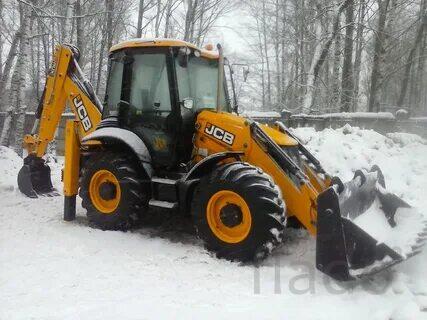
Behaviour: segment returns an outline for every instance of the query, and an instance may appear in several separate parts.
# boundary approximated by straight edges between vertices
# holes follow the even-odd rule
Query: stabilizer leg
[[[74,120],[68,120],[66,124],[65,137],[65,160],[63,172],[64,196],[64,221],[71,221],[75,219],[76,211],[76,196],[78,191],[78,187],[80,160],[80,145],[77,131],[79,123]]]

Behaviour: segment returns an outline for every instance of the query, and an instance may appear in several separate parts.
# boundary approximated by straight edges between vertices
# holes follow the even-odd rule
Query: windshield
[[[135,108],[144,112],[169,112],[171,107],[168,78],[167,73],[166,54],[136,54],[134,58],[132,73],[130,96],[130,105]]]
[[[155,114],[168,113],[171,111],[171,105],[166,58],[166,54],[162,53],[145,53],[141,54],[134,54],[126,67],[122,59],[116,59],[111,61],[105,105],[105,117],[117,112],[118,104],[120,100],[127,101],[133,114],[138,115],[144,113],[157,113]]]
[[[180,102],[186,99],[193,99],[193,112],[202,109],[216,109],[218,72],[218,60],[215,60],[191,56],[186,67],[181,66],[177,57],[175,61],[179,95]],[[227,101],[225,91],[223,86],[222,91],[220,104],[223,111],[229,111],[229,105]]]

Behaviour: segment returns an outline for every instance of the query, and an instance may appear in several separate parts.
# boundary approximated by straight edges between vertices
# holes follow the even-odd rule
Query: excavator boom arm
[[[73,47],[66,45],[58,45],[55,50],[54,59],[46,80],[44,93],[36,115],[36,122],[31,133],[24,138],[24,148],[26,148],[29,154],[41,158],[46,152],[47,146],[54,138],[57,127],[58,128],[62,115],[66,108],[67,100],[71,110],[75,114],[75,119],[79,124],[79,136],[83,137],[93,131],[101,119],[102,106],[89,84],[85,79],[78,64],[77,59],[78,51]]]
[[[49,143],[53,140],[63,114],[66,108],[67,103],[75,116],[75,120],[68,120],[66,127],[64,182],[64,195],[70,199],[74,199],[77,192],[78,186],[80,147],[80,142],[82,138],[92,132],[97,126],[101,119],[102,106],[89,83],[85,78],[77,62],[79,54],[78,49],[70,45],[58,45],[55,50],[53,61],[46,80],[44,92],[36,114],[36,119],[31,133],[25,136],[23,145],[29,155],[24,160],[24,165],[18,175],[18,185],[20,190],[29,197],[35,197],[39,194],[45,194],[54,192],[50,176],[50,169],[42,158],[45,154]],[[65,206],[70,209],[70,204]]]

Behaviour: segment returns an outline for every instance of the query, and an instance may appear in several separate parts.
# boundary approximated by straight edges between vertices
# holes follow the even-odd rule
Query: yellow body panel
[[[216,52],[198,48],[193,44],[181,40],[167,39],[133,39],[121,42],[111,47],[110,52],[113,52],[122,49],[126,48],[149,47],[187,47],[199,50],[201,54],[201,56],[210,59],[218,59],[219,55]]]
[[[201,154],[212,154],[227,151],[243,151],[243,160],[262,169],[264,171],[269,174],[281,190],[283,199],[285,200],[288,216],[295,216],[307,229],[313,236],[316,232],[315,222],[317,218],[317,206],[316,199],[318,194],[325,186],[320,179],[316,188],[311,184],[308,175],[307,183],[297,186],[286,173],[251,136],[250,125],[250,121],[246,119],[232,114],[212,111],[202,111],[197,118],[195,140],[195,153],[197,154],[196,161],[202,160]],[[266,126],[262,126],[269,136],[278,144],[282,146],[294,146],[298,143],[293,139],[275,129]],[[207,132],[211,131],[212,126],[216,126],[235,136],[231,145],[224,141]],[[319,178],[312,176],[311,181]],[[312,171],[310,174],[316,174]]]
[[[298,145],[297,141],[285,134],[274,128],[264,125],[261,124],[261,128],[280,146],[296,146]]]

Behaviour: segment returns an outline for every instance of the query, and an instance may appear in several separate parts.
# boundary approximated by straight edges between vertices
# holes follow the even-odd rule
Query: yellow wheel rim
[[[98,211],[104,214],[111,214],[118,206],[120,202],[121,196],[121,190],[119,182],[113,173],[107,170],[98,170],[92,177],[90,181],[89,190],[90,196],[92,203]],[[100,190],[102,184],[105,183],[112,184],[115,188],[115,192],[114,196],[110,199],[104,199],[101,195]]]
[[[245,200],[241,196],[234,192],[229,190],[221,190],[216,193],[210,198],[208,202],[206,215],[208,224],[211,230],[217,238],[227,243],[238,243],[244,240],[248,235],[251,229],[252,219],[249,208]]]

